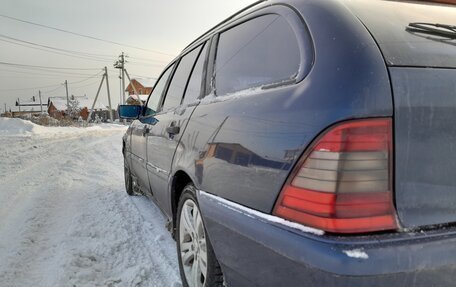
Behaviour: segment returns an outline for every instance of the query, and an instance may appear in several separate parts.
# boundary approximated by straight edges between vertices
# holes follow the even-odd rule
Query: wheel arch
[[[184,188],[189,184],[195,184],[195,182],[189,174],[183,170],[179,169],[174,173],[171,186],[171,191],[170,198],[172,217],[172,233],[174,237],[176,227],[177,211],[180,198]]]

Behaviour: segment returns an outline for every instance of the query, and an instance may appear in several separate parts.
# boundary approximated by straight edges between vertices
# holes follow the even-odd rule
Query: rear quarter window
[[[268,14],[247,21],[221,33],[219,36],[214,75],[215,75],[216,91],[216,95],[224,95],[251,88],[291,81],[298,75],[300,64],[300,51],[298,42],[294,32],[288,23],[282,16],[274,14]]]

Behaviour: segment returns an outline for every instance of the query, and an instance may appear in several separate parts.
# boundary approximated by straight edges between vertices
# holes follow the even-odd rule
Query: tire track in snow
[[[11,206],[15,206],[20,199],[31,189],[24,189],[19,187],[26,185],[31,185],[35,186],[43,183],[53,177],[53,173],[48,173],[53,170],[58,170],[61,166],[52,164],[60,159],[63,154],[74,152],[92,147],[102,143],[107,140],[102,138],[95,141],[92,141],[83,146],[78,145],[70,141],[75,139],[74,137],[70,137],[64,140],[59,140],[51,142],[53,144],[59,144],[57,149],[50,149],[49,153],[43,154],[46,156],[32,164],[26,164],[27,166],[20,170],[0,180],[0,186],[6,188],[0,196],[3,203],[0,203],[0,218],[5,219],[11,208]],[[47,171],[41,179],[38,175],[31,179],[29,175],[35,171],[33,170],[39,170],[45,166]],[[78,140],[82,141],[86,141],[95,135],[91,134]],[[59,145],[64,142],[68,145]],[[23,175],[24,181],[20,180]],[[22,156],[27,156],[30,154],[26,154]]]
[[[39,142],[35,141],[30,137],[7,137],[1,141],[4,141],[3,145],[8,147],[4,152],[5,154],[3,158],[7,158],[12,156],[21,157],[21,161],[17,162],[19,170],[11,169],[11,166],[3,171],[0,175],[1,182],[5,181],[14,180],[17,176],[25,173],[42,164],[42,161],[48,161],[59,157],[61,153],[66,153],[69,151],[84,148],[79,146],[75,148],[70,146],[78,145],[72,141],[79,140],[86,140],[91,137],[106,137],[116,132],[108,130],[106,131],[102,131],[92,132],[82,136],[64,136],[64,139],[55,139],[43,137]],[[29,145],[25,146],[24,145],[28,139],[30,141]],[[32,163],[35,159],[39,159],[39,161]],[[93,146],[94,142],[88,144]],[[34,151],[34,149],[39,149],[38,151]],[[24,157],[25,154],[29,157]]]
[[[121,131],[110,136],[100,139],[89,135],[81,147],[71,142],[76,139],[68,140],[61,153],[53,158],[58,160],[56,165],[49,165],[44,157],[21,174],[27,174],[29,178],[27,183],[12,180],[14,175],[9,176],[8,181],[19,197],[14,201],[10,201],[8,212],[0,204],[0,212],[7,214],[8,220],[0,215],[0,280],[2,286],[180,286],[177,264],[175,245],[164,227],[164,221],[157,208],[143,198],[131,198],[126,195],[123,185],[123,173],[121,153]],[[41,145],[47,140],[43,139],[32,139],[31,144],[35,141]],[[145,220],[144,213],[152,217]],[[47,181],[55,179],[51,184]]]

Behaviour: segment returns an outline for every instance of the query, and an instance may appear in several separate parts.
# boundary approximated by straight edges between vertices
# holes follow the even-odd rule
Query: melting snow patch
[[[355,249],[351,250],[343,250],[343,254],[344,253],[349,257],[363,259],[367,259],[369,258],[368,254],[361,249]]]
[[[206,197],[212,201],[214,201],[223,206],[229,209],[243,214],[251,218],[255,217],[264,220],[268,222],[280,224],[288,227],[302,231],[307,233],[311,233],[317,235],[323,235],[325,231],[305,226],[301,224],[289,221],[278,217],[254,210],[233,202],[214,195],[208,193],[204,191],[200,190],[200,195]]]

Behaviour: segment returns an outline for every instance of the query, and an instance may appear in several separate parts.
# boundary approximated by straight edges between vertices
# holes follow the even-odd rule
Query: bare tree
[[[81,108],[79,105],[79,101],[73,97],[70,100],[69,98],[67,109],[68,107],[68,116],[73,119],[78,119],[78,118],[80,114]]]

